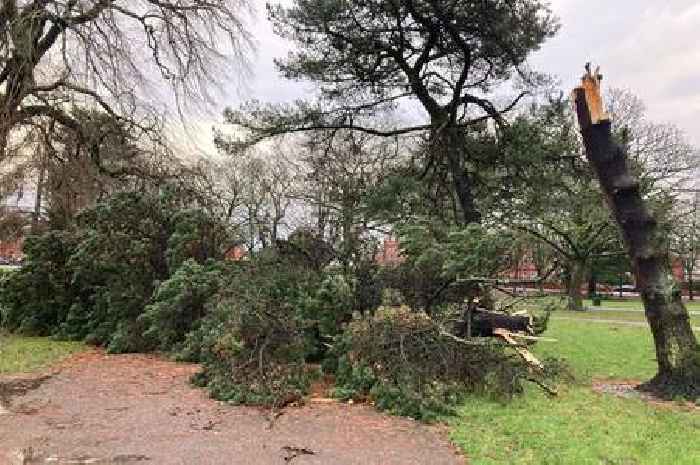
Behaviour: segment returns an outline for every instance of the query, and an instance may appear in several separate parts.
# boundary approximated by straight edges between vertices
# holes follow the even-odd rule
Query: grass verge
[[[75,342],[66,342],[56,341],[45,338],[34,338],[11,335],[0,333],[0,374],[21,373],[36,371],[42,369],[63,358],[84,348],[83,344]]]
[[[590,386],[591,379],[648,379],[656,371],[651,337],[647,328],[609,326],[581,321],[552,321],[546,335],[558,339],[556,343],[539,343],[536,350],[539,356],[557,356],[567,359],[578,379],[577,384],[566,386],[557,398],[551,400],[535,387],[529,387],[525,395],[506,405],[478,398],[470,398],[452,421],[452,440],[468,454],[471,465],[695,465],[700,463],[700,450],[697,440],[700,435],[700,413],[648,405],[638,399],[623,399],[593,392]]]

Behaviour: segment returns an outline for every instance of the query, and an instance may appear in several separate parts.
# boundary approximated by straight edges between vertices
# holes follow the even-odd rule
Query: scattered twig
[[[474,346],[487,346],[491,343],[475,340],[469,340],[456,336],[443,328],[440,328],[439,332],[440,336],[448,338],[465,345]]]
[[[545,383],[538,379],[534,377],[531,377],[527,380],[534,383],[544,390],[547,394],[553,397],[558,396],[558,392],[556,389],[546,385]]]
[[[273,429],[274,426],[277,419],[286,413],[286,410],[284,409],[277,410],[277,411],[273,409],[267,417],[268,421],[268,424],[267,429],[269,430]]]
[[[284,461],[287,463],[291,462],[294,459],[300,456],[305,455],[316,455],[316,452],[306,448],[290,446],[285,446],[281,448],[288,454],[284,457]]]

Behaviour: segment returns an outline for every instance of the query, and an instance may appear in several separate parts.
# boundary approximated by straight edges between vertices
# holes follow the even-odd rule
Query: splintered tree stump
[[[612,123],[604,108],[601,95],[601,76],[597,70],[593,74],[588,64],[580,86],[573,91],[579,124],[587,158],[595,172],[609,206],[621,232],[631,260],[637,286],[640,290],[646,314],[654,339],[658,364],[658,374],[650,385],[669,394],[680,393],[700,396],[700,348],[691,327],[689,317],[669,268],[669,260],[665,234],[648,205],[640,184],[627,162],[627,148],[616,141],[612,131]]]

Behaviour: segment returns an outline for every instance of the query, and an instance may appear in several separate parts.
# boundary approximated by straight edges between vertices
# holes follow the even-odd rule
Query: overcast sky
[[[591,61],[601,66],[606,86],[630,89],[647,103],[649,117],[654,121],[672,123],[685,130],[691,142],[700,146],[700,22],[700,0],[552,0],[552,8],[563,23],[559,34],[534,55],[531,61],[534,69],[555,75],[559,78],[564,89],[573,89],[582,74],[584,62]],[[257,52],[252,61],[252,75],[246,86],[227,89],[228,97],[216,111],[220,112],[227,105],[235,106],[242,101],[253,98],[263,101],[283,102],[301,97],[310,92],[310,87],[281,79],[275,71],[272,58],[286,55],[290,45],[273,35],[262,6],[256,18],[251,24],[251,31],[257,43]],[[263,0],[254,0],[261,5]]]
[[[675,124],[683,129],[694,144],[700,145],[700,39],[700,2],[696,0],[552,0],[552,7],[561,20],[562,27],[557,37],[548,42],[531,61],[536,69],[560,76],[564,88],[574,87],[582,72],[582,64],[590,60],[601,65],[605,85],[629,89],[642,98],[647,106],[650,120]]]

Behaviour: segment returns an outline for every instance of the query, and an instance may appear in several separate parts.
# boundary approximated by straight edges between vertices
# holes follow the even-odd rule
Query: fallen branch
[[[465,345],[474,346],[487,346],[491,343],[484,341],[478,341],[470,340],[458,337],[443,328],[440,328],[439,331],[440,336],[442,336]]]
[[[276,412],[274,408],[267,416],[268,423],[267,428],[269,430],[273,429],[275,423],[278,418],[285,414],[285,410],[283,409],[277,410]]]
[[[541,388],[548,394],[553,397],[558,396],[558,391],[555,389],[551,387],[546,385],[545,383],[538,379],[533,377],[531,377],[527,380],[536,384]]]
[[[558,342],[558,340],[553,338],[550,338],[534,336],[525,335],[523,334],[511,333],[511,336],[515,338],[523,339],[532,341],[553,342]]]
[[[517,352],[530,367],[531,369],[535,369],[540,373],[544,371],[544,365],[528,350],[516,341],[515,338],[521,338],[538,340],[542,340],[543,338],[532,337],[509,332],[504,329],[500,328],[495,330],[494,331],[494,335],[500,337],[512,347],[514,347]],[[557,396],[558,394],[557,390],[547,385],[541,380],[534,376],[526,379],[536,384],[546,392],[549,396]]]

